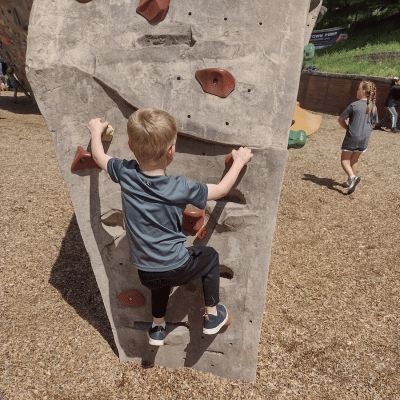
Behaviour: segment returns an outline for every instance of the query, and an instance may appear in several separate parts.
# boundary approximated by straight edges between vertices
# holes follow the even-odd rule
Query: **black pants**
[[[202,279],[205,305],[209,307],[216,306],[219,302],[219,257],[217,252],[211,247],[197,246],[193,246],[188,248],[190,258],[184,265],[175,269],[164,272],[149,272],[139,270],[139,277],[143,285],[151,290],[152,294],[152,315],[156,318],[162,318],[165,316],[170,292],[172,287],[184,285],[193,280],[200,278]]]

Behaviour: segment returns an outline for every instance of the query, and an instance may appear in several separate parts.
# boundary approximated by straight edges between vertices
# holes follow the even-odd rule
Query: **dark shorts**
[[[154,317],[159,318],[164,317],[166,310],[171,287],[186,285],[191,281],[202,278],[205,305],[210,307],[219,304],[219,257],[217,251],[211,247],[199,246],[188,247],[189,259],[184,265],[169,271],[159,272],[138,271],[139,276],[141,283],[152,291],[152,313]]]

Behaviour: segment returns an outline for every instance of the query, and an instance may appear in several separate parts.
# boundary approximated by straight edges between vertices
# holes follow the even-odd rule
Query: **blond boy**
[[[164,319],[171,287],[180,286],[198,278],[202,279],[206,310],[203,333],[208,334],[216,334],[228,321],[228,309],[219,302],[219,254],[211,247],[200,246],[184,247],[185,235],[181,232],[182,214],[188,203],[201,209],[205,208],[207,200],[215,200],[226,195],[232,187],[243,167],[249,162],[253,155],[250,149],[242,147],[232,152],[234,162],[228,172],[218,184],[207,184],[191,181],[181,176],[176,177],[166,174],[166,168],[174,159],[177,134],[177,126],[174,118],[164,111],[153,109],[139,109],[129,117],[127,129],[129,139],[128,144],[137,159],[129,161],[113,158],[104,153],[101,137],[102,133],[108,126],[108,122],[102,123],[99,118],[90,121],[88,127],[92,136],[92,155],[97,164],[110,175],[111,179],[121,185],[122,202],[127,234],[131,250],[132,263],[137,269],[142,284],[151,290],[153,323],[148,332],[149,343],[158,346],[163,345],[166,332]]]

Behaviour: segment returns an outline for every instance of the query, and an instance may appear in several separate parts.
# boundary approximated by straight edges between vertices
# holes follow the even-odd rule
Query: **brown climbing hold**
[[[201,70],[196,71],[195,75],[202,87],[205,92],[224,98],[225,98],[234,90],[235,86],[235,79],[232,74],[228,71],[222,69],[212,68]]]
[[[193,234],[201,240],[207,233],[205,225],[205,211],[196,209],[185,209],[183,213],[182,225],[183,229],[184,229]]]
[[[74,159],[71,166],[71,171],[76,171],[81,169],[90,168],[96,168],[101,169],[95,162],[93,159],[92,154],[88,151],[84,150],[82,146],[78,146],[78,148]]]
[[[141,306],[145,304],[145,299],[143,295],[139,292],[135,290],[127,290],[123,292],[122,292],[118,295],[118,299],[124,304],[130,306],[134,306],[136,307]]]
[[[136,11],[144,17],[151,22],[158,22],[164,20],[169,6],[170,0],[140,0],[139,6],[137,7]]]
[[[83,3],[87,3],[93,1],[91,0],[77,0],[78,2]]]

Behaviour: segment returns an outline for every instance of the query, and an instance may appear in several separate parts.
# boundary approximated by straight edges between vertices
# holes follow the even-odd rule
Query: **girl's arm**
[[[346,129],[347,131],[348,127],[348,126],[344,117],[340,116],[338,119],[338,121],[342,128]]]

